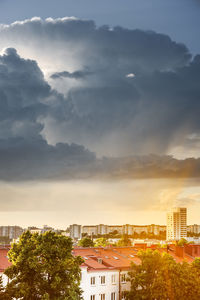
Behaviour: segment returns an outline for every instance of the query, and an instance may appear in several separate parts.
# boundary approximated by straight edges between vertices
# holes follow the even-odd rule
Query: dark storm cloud
[[[53,127],[48,128],[48,122],[44,119],[44,134],[55,143],[60,141],[65,142],[73,142],[83,144],[100,154],[107,154],[124,155],[134,153],[166,153],[169,147],[174,146],[175,140],[179,142],[182,135],[193,133],[193,126],[187,122],[188,115],[181,114],[182,106],[189,106],[192,111],[197,111],[198,105],[193,101],[189,104],[191,97],[189,87],[179,69],[183,68],[190,69],[191,55],[186,47],[171,40],[168,36],[150,31],[130,30],[119,27],[111,28],[107,26],[97,27],[93,21],[85,21],[69,18],[43,21],[38,18],[16,23],[9,27],[3,28],[1,36],[16,42],[16,37],[20,36],[22,45],[29,37],[27,47],[38,49],[38,44],[42,43],[43,47],[42,51],[54,61],[59,57],[63,57],[63,68],[70,60],[79,61],[80,66],[88,66],[94,76],[87,76],[81,71],[70,72],[66,71],[53,73],[53,79],[66,77],[80,79],[84,76],[84,86],[71,87],[65,100],[54,102],[54,109],[50,109],[49,116],[53,122]],[[182,102],[176,96],[176,88],[183,94]],[[133,80],[125,77],[131,73],[135,74]],[[62,105],[69,107],[63,110]],[[178,134],[174,140],[174,133]],[[174,75],[177,80],[173,79]],[[187,112],[187,108],[183,110]]]
[[[82,70],[78,71],[72,72],[71,73],[67,71],[57,72],[51,75],[51,78],[54,79],[66,78],[77,79],[83,79],[89,75],[91,75],[91,72],[87,71],[80,71]]]
[[[50,94],[50,87],[44,79],[41,71],[35,61],[21,59],[14,48],[8,48],[4,54],[0,58],[0,138],[8,138],[18,136],[37,136],[43,128],[43,125],[37,121],[38,118],[45,115],[46,111],[46,105],[41,101]]]
[[[141,153],[145,154],[152,153],[166,153],[169,149],[181,144],[183,147],[187,137],[194,133],[198,134],[200,130],[199,114],[200,108],[200,60],[198,55],[192,61],[181,67],[168,71],[156,70],[152,72],[143,72],[133,78],[118,78],[119,74],[108,77],[108,71],[102,79],[100,73],[98,78],[101,83],[97,86],[83,87],[71,89],[68,95],[68,101],[73,105],[76,116],[76,122],[71,126],[67,121],[63,126],[63,130],[69,130],[69,137],[72,139],[78,137],[80,142],[85,143],[89,146],[96,142],[97,136],[104,149],[117,147],[118,153]]]
[[[45,51],[49,53],[55,49],[58,51],[54,56],[56,60],[56,55],[60,53],[61,47],[67,52],[73,52],[80,59],[87,62],[84,66],[92,66],[96,69],[98,68],[103,70],[107,67],[108,70],[113,71],[110,67],[121,70],[131,70],[133,67],[140,70],[170,69],[185,64],[192,57],[185,46],[172,41],[167,35],[156,33],[152,31],[130,30],[120,27],[109,28],[108,26],[97,27],[93,21],[85,21],[73,18],[53,19],[48,19],[44,21],[39,18],[33,18],[33,19],[20,22],[16,22],[11,25],[1,25],[0,30],[0,35],[3,40],[12,44],[21,44],[34,47],[38,47],[40,42],[42,44],[41,53]],[[20,43],[18,38],[20,35]]]
[[[85,177],[84,175],[87,170],[87,177],[88,175],[88,170],[90,166],[95,160],[95,155],[83,147],[75,144],[70,145],[61,143],[57,144],[54,146],[48,145],[46,141],[41,137],[35,138],[20,138],[0,139],[0,180],[13,181],[19,181],[49,179],[47,180],[56,179],[69,179]]]
[[[13,48],[8,48],[0,58],[0,119],[0,180],[27,180],[43,178],[48,179],[62,176],[62,171],[66,174],[65,178],[73,177],[75,170],[80,173],[83,166],[95,160],[95,155],[81,146],[75,144],[67,145],[69,144],[58,143],[54,146],[49,145],[41,135],[41,132],[44,126],[42,122],[43,117],[47,114],[50,109],[49,104],[45,104],[45,100],[49,97],[55,97],[59,100],[59,94],[52,90],[45,80],[41,71],[35,61],[22,59]]]
[[[18,179],[53,178],[81,178],[96,177],[100,178],[183,177],[199,177],[199,160],[189,160],[179,161],[164,155],[174,147],[191,145],[191,136],[196,136],[192,140],[194,148],[198,140],[200,125],[199,118],[200,104],[200,59],[198,55],[193,59],[185,46],[174,42],[168,36],[149,31],[129,30],[118,27],[112,29],[106,26],[97,28],[93,22],[74,19],[42,20],[36,18],[8,26],[1,27],[0,36],[5,43],[11,43],[21,49],[38,52],[38,62],[20,57],[14,48],[9,48],[0,58],[0,139],[1,167],[0,178],[14,180],[19,173]],[[73,72],[54,72],[51,78],[76,78],[76,85],[68,87],[67,93],[61,93],[47,83],[39,66],[42,53],[46,54],[52,66],[57,59],[61,59],[63,70],[67,70],[68,58],[81,65]],[[126,158],[97,158],[94,151],[107,156],[123,156]],[[149,156],[149,153],[161,154],[161,156]],[[132,73],[136,76],[130,78],[126,76]],[[85,71],[84,66],[90,68]],[[37,47],[42,44],[42,49]]]

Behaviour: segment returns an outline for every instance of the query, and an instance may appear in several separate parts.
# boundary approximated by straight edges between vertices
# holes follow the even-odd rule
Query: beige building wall
[[[187,236],[187,208],[179,207],[174,207],[176,208],[172,208],[167,214],[167,240],[179,240],[182,238],[186,238]]]

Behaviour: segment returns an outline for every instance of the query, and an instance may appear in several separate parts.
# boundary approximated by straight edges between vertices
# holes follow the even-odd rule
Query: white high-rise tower
[[[170,212],[167,213],[167,240],[178,240],[182,238],[186,238],[187,236],[187,208],[179,207],[174,207],[176,208],[172,208]]]

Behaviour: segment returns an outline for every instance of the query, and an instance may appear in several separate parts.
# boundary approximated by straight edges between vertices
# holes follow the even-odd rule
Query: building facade
[[[159,235],[161,232],[165,232],[166,230],[166,226],[157,225],[153,224],[147,226],[148,233],[151,233],[155,235]]]
[[[13,239],[17,239],[23,232],[23,228],[22,228],[19,226],[0,226],[0,236],[5,237],[7,237],[12,240]]]
[[[82,236],[81,229],[82,226],[77,224],[72,224],[74,225],[70,225],[70,236],[71,238],[76,240],[81,239]]]
[[[86,225],[82,226],[80,225],[74,224],[69,226],[70,236],[74,239],[79,239],[81,238],[81,234],[93,237],[100,235],[106,235],[115,232],[120,235],[125,235],[134,236],[132,235],[137,234],[139,235],[143,233],[147,234],[152,233],[155,235],[159,235],[161,231],[162,232],[166,231],[166,226],[160,225],[150,224],[152,225],[132,225],[128,224],[122,225],[108,225],[104,224],[94,225]]]
[[[97,224],[97,234],[100,235],[104,235],[108,234],[108,225],[103,224],[99,224],[98,226]]]
[[[108,228],[108,233],[111,233],[115,231],[119,233],[118,234],[122,235],[123,233],[123,226],[119,225],[109,225]]]
[[[168,241],[173,240],[179,240],[182,238],[187,238],[187,208],[179,207],[174,207],[176,208],[172,208],[167,214],[167,239]]]
[[[85,234],[91,237],[94,236],[98,235],[97,234],[97,226],[93,225],[89,226],[91,225],[86,226],[88,225],[84,226],[82,226],[82,234]]]
[[[130,283],[127,279],[131,261],[137,261],[138,263],[138,258],[135,257],[135,249],[126,247],[128,248],[113,249],[105,248],[75,248],[72,253],[76,256],[80,256],[84,259],[84,263],[81,267],[81,284],[80,286],[83,292],[83,300],[121,300],[125,299],[125,292],[130,290]]]
[[[199,234],[200,232],[200,225],[194,224],[195,225],[191,225],[187,226],[187,231],[193,234]]]

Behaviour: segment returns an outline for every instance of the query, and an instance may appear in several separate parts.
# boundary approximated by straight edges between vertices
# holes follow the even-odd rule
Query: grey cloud
[[[169,178],[167,179],[186,178],[196,178],[199,182],[200,172],[200,159],[192,159],[178,160],[168,156],[158,156],[154,155],[113,158],[107,157],[101,158],[97,158],[94,153],[86,149],[82,146],[74,144],[71,145],[60,143],[54,146],[47,144],[42,137],[35,139],[16,138],[0,140],[0,180],[7,181],[54,180],[61,180],[84,179],[110,181],[117,180],[150,179]]]
[[[89,168],[90,164],[95,161],[95,155],[83,147],[75,144],[68,145],[60,143],[54,146],[48,145],[46,141],[41,137],[34,138],[22,138],[0,139],[0,163],[1,167],[0,172],[0,180],[11,181],[43,180],[68,179],[78,178],[84,175],[85,171]]]
[[[73,88],[69,92],[68,97],[68,101],[73,107],[73,114],[71,118],[65,122],[63,117],[62,127],[59,126],[59,119],[54,123],[64,138],[66,131],[71,142],[80,142],[85,144],[100,153],[108,153],[110,148],[115,155],[122,154],[141,153],[145,154],[152,153],[167,153],[168,150],[185,143],[186,137],[194,133],[199,134],[200,128],[199,118],[200,104],[199,100],[200,94],[200,87],[199,83],[200,73],[200,61],[198,55],[191,62],[183,66],[170,71],[162,71],[158,70],[137,75],[133,80],[118,78],[119,74],[108,79],[108,74],[104,74],[107,79],[105,83],[99,74],[99,81],[102,83],[97,86],[91,86]]]
[[[79,60],[85,66],[93,66],[100,69],[105,68],[113,72],[117,70],[126,70],[126,74],[136,70],[141,71],[141,70],[170,69],[181,66],[190,60],[191,55],[186,47],[173,41],[166,35],[156,33],[152,31],[130,30],[120,27],[109,28],[108,26],[97,27],[93,21],[85,21],[73,18],[53,19],[48,19],[44,21],[39,18],[33,18],[33,19],[20,22],[16,22],[9,26],[5,25],[1,25],[0,30],[1,43],[5,48],[8,44],[14,45],[20,49],[22,45],[31,50],[31,47],[37,48],[37,53],[42,55],[44,51],[53,58],[57,59],[55,52],[59,55],[64,52],[63,57],[69,54],[73,54],[75,59]],[[42,47],[38,49],[39,44],[42,44]],[[114,70],[109,69],[112,67]]]
[[[62,176],[62,172],[66,173],[66,178],[73,176],[75,170],[80,171],[84,165],[94,161],[95,155],[83,147],[75,144],[68,144],[58,143],[54,146],[48,144],[46,140],[40,135],[44,126],[42,121],[44,117],[50,110],[50,103],[47,99],[59,100],[59,96],[62,101],[63,97],[51,89],[45,80],[41,71],[35,61],[22,59],[13,48],[8,48],[0,58],[0,105],[1,109],[0,118],[0,167],[1,165],[0,176],[0,180],[15,180],[48,179]]]
[[[197,199],[193,199],[193,198],[188,197],[186,198],[180,198],[176,199],[175,204],[177,206],[181,206],[185,207],[196,206],[200,203],[199,202]]]
[[[33,135],[34,136],[39,134],[43,127],[43,125],[38,121],[38,117],[45,116],[46,106],[43,101],[50,93],[50,87],[44,79],[41,71],[35,61],[27,60],[22,59],[13,48],[8,48],[2,56],[0,56],[0,130],[0,138],[7,138],[17,136],[22,136],[26,135],[29,136]]]
[[[78,164],[82,168],[79,159],[77,164],[73,161],[75,168],[68,173],[75,175],[75,169],[79,178],[83,171],[84,176],[120,177],[120,169],[124,177],[130,176],[140,177],[147,165],[139,172],[134,158],[128,159],[128,163],[124,165],[123,160],[103,159],[96,158],[93,152],[97,152],[99,156],[104,155],[131,157],[137,154],[148,156],[149,153],[165,154],[178,145],[182,145],[191,134],[199,134],[199,98],[200,94],[199,83],[200,67],[199,56],[192,58],[186,47],[173,41],[168,36],[149,31],[129,30],[119,27],[111,28],[105,26],[97,28],[93,21],[83,21],[69,18],[43,21],[38,18],[16,23],[9,26],[1,26],[0,33],[1,43],[5,46],[12,41],[12,45],[17,47],[20,54],[25,48],[27,53],[36,53],[38,64],[34,61],[23,59],[12,48],[0,57],[0,89],[2,112],[0,116],[1,127],[0,136],[2,140],[9,138],[10,143],[15,138],[23,138],[23,145],[31,138],[35,144],[44,147],[48,151],[57,153],[56,147],[49,144],[61,145],[71,148],[70,144],[80,144],[86,146],[82,149],[83,159],[89,155],[91,159],[89,165],[78,172]],[[53,76],[80,78],[84,76],[84,80],[77,80],[74,86],[70,86],[66,94],[59,92],[56,88],[52,89],[45,79],[38,65],[42,66],[42,60],[48,58],[45,62],[49,67],[54,66],[54,62],[62,63],[63,70],[69,70],[68,65],[70,56],[75,65],[74,69],[83,71],[66,72],[54,72]],[[181,163],[177,162],[177,171],[172,172],[165,168],[156,166],[157,173],[151,168],[147,177],[166,176],[198,176],[199,168],[195,169],[189,174],[184,175]],[[60,154],[60,163],[56,159],[56,164],[61,165],[62,159],[68,161],[67,156]],[[59,171],[67,177],[64,169],[59,167],[55,175],[59,177]],[[88,66],[92,73],[86,76],[84,66]],[[132,79],[125,76],[133,72],[136,76]],[[125,170],[129,166],[133,166],[132,173]],[[48,177],[46,171],[47,163],[42,177]],[[51,163],[52,169],[57,170],[56,166]],[[92,150],[88,154],[86,148]],[[60,80],[53,80],[58,84]],[[200,163],[195,160],[194,165]],[[115,162],[118,167],[114,167]]]
[[[53,116],[61,122],[68,123],[72,130],[76,123],[76,130],[81,130],[78,126],[86,128],[95,135],[101,136],[107,129],[112,130],[119,126],[123,129],[129,125],[130,119],[134,119],[140,108],[140,97],[136,88],[125,80],[117,88],[107,87],[85,88],[72,90],[67,98],[56,91],[51,89],[35,61],[22,59],[13,48],[8,48],[0,58],[0,73],[1,111],[0,120],[1,124],[0,137],[0,180],[6,180],[19,181],[44,179],[49,180],[99,178],[107,180],[131,178],[161,178],[200,177],[200,159],[189,159],[180,161],[168,156],[149,155],[145,156],[130,156],[118,158],[105,157],[97,158],[95,154],[83,146],[75,144],[59,143],[50,146],[42,135],[45,124],[42,120],[48,115]],[[186,68],[178,70],[180,74],[190,76],[192,70],[189,68],[195,68],[197,76],[196,62],[198,65],[198,57]],[[145,85],[145,79],[143,79],[138,86]],[[154,79],[149,83],[151,87]],[[130,106],[135,108],[130,110]],[[78,102],[81,98],[82,103]],[[97,125],[94,129],[93,124]]]
[[[147,155],[143,156],[139,155],[137,156],[126,157],[116,158],[103,158],[101,162],[102,162],[100,169],[105,178],[127,179],[142,178],[198,178],[199,181],[200,173],[200,159],[188,158],[189,159],[180,160],[176,159],[171,156]]]
[[[54,79],[66,78],[77,79],[83,79],[89,75],[93,74],[92,73],[88,71],[80,71],[82,70],[78,71],[72,72],[71,73],[67,71],[57,72],[51,75],[51,78]]]

